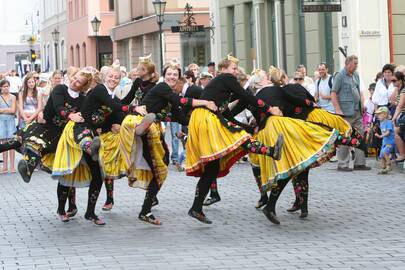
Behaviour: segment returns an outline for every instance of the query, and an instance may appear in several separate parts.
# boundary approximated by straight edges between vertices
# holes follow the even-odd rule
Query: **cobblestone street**
[[[163,226],[157,227],[143,223],[137,219],[145,191],[128,188],[125,178],[116,182],[115,205],[110,213],[101,213],[101,207],[105,199],[104,186],[97,207],[98,213],[105,218],[107,225],[99,228],[83,218],[86,202],[87,189],[78,189],[78,215],[68,223],[61,223],[57,215],[56,182],[43,172],[36,172],[30,184],[25,184],[17,174],[0,176],[1,197],[0,212],[0,268],[7,269],[253,269],[405,269],[405,213],[404,209],[405,175],[396,172],[386,176],[377,176],[377,169],[367,172],[337,173],[335,164],[327,164],[310,172],[310,186],[309,217],[305,220],[298,219],[298,215],[285,212],[295,197],[289,184],[280,199],[277,210],[281,222],[279,226],[271,224],[262,213],[254,208],[259,195],[248,164],[239,164],[234,166],[229,176],[218,181],[222,202],[206,208],[205,213],[215,224],[204,225],[188,217],[187,212],[192,202],[196,179],[187,177],[182,173],[171,170],[168,178],[159,195],[160,204],[153,211],[162,220]]]

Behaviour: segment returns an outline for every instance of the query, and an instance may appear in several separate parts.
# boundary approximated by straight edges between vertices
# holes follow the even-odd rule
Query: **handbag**
[[[398,119],[397,120],[398,126],[402,128],[404,128],[405,126],[405,113],[402,113]]]

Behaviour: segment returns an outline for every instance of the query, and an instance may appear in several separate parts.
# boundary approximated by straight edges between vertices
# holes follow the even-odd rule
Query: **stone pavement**
[[[282,224],[278,226],[269,223],[263,214],[253,208],[259,196],[248,164],[237,164],[228,176],[219,181],[219,189],[223,201],[206,209],[206,214],[214,221],[214,225],[204,225],[188,217],[187,212],[192,202],[196,179],[187,177],[182,173],[171,171],[169,176],[159,195],[160,205],[153,211],[165,223],[160,227],[145,224],[137,220],[145,191],[128,188],[125,180],[116,181],[115,206],[111,213],[101,213],[108,224],[101,228],[83,219],[87,189],[78,189],[79,215],[67,223],[61,223],[56,214],[56,182],[43,172],[37,172],[29,185],[24,183],[17,175],[0,175],[0,269],[248,269],[405,269],[405,175],[397,173],[385,176],[377,176],[377,169],[368,172],[336,173],[335,164],[327,164],[320,168],[312,170],[310,177],[309,217],[305,220],[298,219],[298,214],[290,214],[285,211],[294,199],[290,184],[280,198],[277,211]],[[100,211],[105,198],[104,186],[97,208]]]

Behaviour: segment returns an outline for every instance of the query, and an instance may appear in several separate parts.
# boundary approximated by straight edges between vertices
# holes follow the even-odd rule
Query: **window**
[[[73,10],[72,1],[69,1],[68,6],[68,16],[70,21],[74,20],[73,19]]]
[[[249,21],[248,22],[249,38],[249,48],[256,48],[256,38],[255,19],[255,11],[253,7],[252,9],[252,4],[248,4],[247,6],[248,16]]]
[[[65,43],[63,39],[60,44],[60,69],[63,70],[65,65],[64,56],[65,58]]]
[[[114,11],[114,0],[109,0],[109,11]]]
[[[80,62],[80,47],[78,43],[76,46],[76,67],[81,67]]]
[[[71,62],[70,64],[71,66],[75,66],[74,57],[74,49],[72,45],[70,48],[70,62]]]
[[[232,47],[230,49],[232,50],[232,54],[235,56],[237,55],[236,44],[236,29],[235,12],[234,8],[233,6],[228,8],[228,16],[229,20],[228,24],[231,31],[229,31],[229,38],[228,38]]]
[[[83,43],[82,46],[83,60],[84,66],[87,66],[87,61],[86,56],[87,58],[86,53],[86,43]]]
[[[75,13],[74,17],[76,20],[79,16],[79,7],[78,0],[75,0]]]

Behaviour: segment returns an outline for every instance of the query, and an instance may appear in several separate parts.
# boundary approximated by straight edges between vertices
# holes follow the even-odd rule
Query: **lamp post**
[[[100,20],[95,16],[91,22],[91,23],[95,37],[96,45],[96,67],[98,70],[99,66],[99,57],[98,40],[98,35],[101,23],[101,20]]]
[[[59,36],[60,32],[55,28],[53,32],[52,33],[51,32],[54,43],[55,53],[55,68],[56,70],[59,69],[58,60],[58,48]]]
[[[162,27],[164,20],[164,14],[165,10],[166,2],[165,0],[156,0],[152,2],[155,10],[157,21],[159,27],[159,31],[160,49],[160,67],[163,74],[163,50],[162,31]]]

